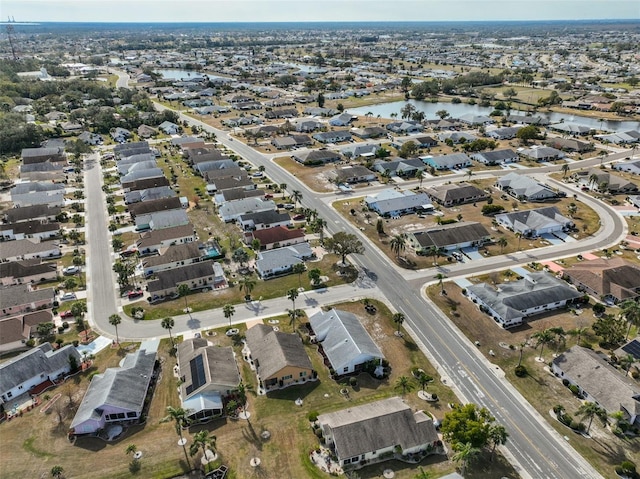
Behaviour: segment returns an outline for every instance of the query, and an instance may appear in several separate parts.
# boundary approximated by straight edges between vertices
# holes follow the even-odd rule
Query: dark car
[[[305,219],[305,215],[303,214],[298,214],[294,216],[293,215],[293,220],[296,221],[300,221]]]
[[[61,319],[65,319],[72,318],[74,317],[73,313],[69,310],[58,313]]]
[[[144,293],[142,290],[138,289],[139,290],[133,290],[128,292],[127,295],[128,299],[135,299],[140,297],[144,295]]]

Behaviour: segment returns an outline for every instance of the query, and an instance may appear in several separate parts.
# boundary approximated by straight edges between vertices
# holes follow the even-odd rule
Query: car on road
[[[74,317],[73,313],[69,310],[61,312],[60,311],[59,315],[61,319],[67,319],[72,318]]]
[[[136,289],[138,290],[133,290],[128,292],[127,295],[128,299],[130,300],[138,298],[143,296],[144,294],[144,292],[140,289]]]
[[[78,266],[69,266],[64,268],[63,269],[63,274],[66,275],[71,275],[76,274],[80,272],[80,267]]]

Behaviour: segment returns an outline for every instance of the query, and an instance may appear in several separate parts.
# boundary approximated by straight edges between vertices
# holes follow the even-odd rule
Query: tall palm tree
[[[461,464],[461,475],[464,476],[466,469],[473,458],[479,454],[481,449],[475,448],[470,442],[463,444],[457,444],[455,447],[456,453],[452,457],[453,461]]]
[[[502,236],[498,239],[497,243],[500,247],[500,250],[501,254],[503,253],[504,249],[507,245],[508,243],[507,239],[503,236]]]
[[[506,430],[505,427],[499,424],[495,424],[490,427],[489,432],[489,440],[492,445],[491,454],[491,460],[493,460],[494,453],[497,446],[506,444],[509,435]]]
[[[520,250],[520,246],[522,237],[523,236],[522,233],[518,232],[516,232],[515,235],[516,236],[518,240],[517,249]]]
[[[301,277],[302,273],[306,270],[306,267],[304,263],[298,263],[293,265],[292,272],[293,273],[298,275],[299,283],[299,288],[301,288]]]
[[[304,314],[302,310],[300,309],[289,309],[288,308],[287,313],[290,319],[290,323],[295,332],[295,320],[298,318],[302,317]]]
[[[418,374],[417,380],[420,385],[422,391],[424,392],[427,385],[427,384],[433,380],[433,378],[425,373],[426,372],[422,371]]]
[[[538,359],[542,359],[542,356],[545,345],[553,341],[555,336],[555,335],[551,329],[547,329],[540,331],[533,334],[532,337],[536,339],[537,343],[536,342],[536,347],[541,346],[540,354]]]
[[[597,404],[592,402],[585,402],[580,406],[576,412],[578,416],[584,419],[589,419],[586,433],[588,434],[594,418],[596,417],[600,418],[604,422],[606,419],[606,410]]]
[[[173,340],[171,331],[175,324],[174,319],[170,317],[166,317],[161,320],[161,326],[163,329],[167,329],[169,331],[170,339],[172,346],[174,346],[174,342]]]
[[[629,323],[629,325],[626,336],[625,340],[628,339],[632,326],[640,326],[640,302],[635,301],[630,299],[625,301],[620,305],[621,313]]]
[[[567,332],[561,327],[552,327],[554,328],[549,328],[554,335],[554,341],[556,344],[556,354],[558,353],[560,346],[561,345],[565,345],[566,343],[566,338]]]
[[[294,204],[296,204],[297,205],[301,201],[303,197],[302,193],[298,190],[293,190],[291,194],[291,198],[294,200]]]
[[[444,283],[443,281],[446,277],[447,276],[442,273],[437,273],[434,278],[438,280],[438,285],[439,285],[441,290],[441,294],[444,294]]]
[[[397,324],[397,335],[400,336],[400,327],[406,319],[404,314],[400,312],[396,312],[392,317],[392,321]]]
[[[229,324],[231,327],[231,319],[232,317],[235,313],[235,309],[233,305],[229,304],[225,304],[223,308],[223,313],[225,318],[229,320]]]
[[[194,435],[192,444],[190,445],[189,452],[191,456],[195,456],[201,447],[204,455],[207,449],[212,450],[215,454],[216,446],[216,436],[212,435],[206,430],[201,430]]]
[[[176,408],[169,406],[167,408],[167,415],[159,421],[162,423],[173,421],[174,423],[175,429],[180,438],[182,445],[188,469],[191,470],[191,466],[185,445],[186,443],[182,433],[182,429],[188,427],[190,422],[187,410],[180,407]]]
[[[398,234],[394,235],[390,242],[390,246],[392,251],[396,254],[397,259],[399,259],[401,253],[405,251],[406,247],[406,236],[403,232],[402,234]]]
[[[435,246],[431,246],[428,251],[429,255],[433,256],[433,264],[436,265],[437,265],[437,258],[441,251],[440,248],[439,248]],[[440,218],[440,216],[436,217],[439,218]]]
[[[118,325],[122,322],[122,318],[117,314],[113,314],[108,318],[109,324],[110,324],[115,327],[116,335],[116,342],[119,346],[120,343],[119,341],[118,330]]]
[[[185,304],[185,308],[188,314],[190,319],[192,319],[190,309],[188,305],[188,301],[187,297],[190,293],[190,289],[188,285],[184,284],[180,284],[177,289],[178,294],[180,297],[184,297]]]
[[[588,331],[588,327],[576,327],[568,332],[569,335],[575,336],[577,337],[576,342],[577,345],[581,344],[580,343],[581,337]]]
[[[570,170],[570,167],[568,163],[566,163],[562,165],[561,170],[563,174],[563,177],[564,179],[569,172]]]
[[[256,285],[256,280],[251,276],[245,276],[238,281],[239,289],[242,293],[243,290],[245,293],[245,299],[250,300],[251,298],[251,293]]]
[[[414,389],[414,385],[408,376],[400,376],[397,380],[395,386],[395,388],[402,391],[402,395],[404,396],[407,392],[409,392]]]
[[[324,244],[324,228],[325,228],[327,224],[326,220],[323,219],[319,217],[315,219],[315,229],[317,230],[319,237],[320,244]]]
[[[627,374],[628,375],[631,365],[633,365],[636,361],[635,357],[631,354],[628,354],[622,358],[619,359],[619,363],[624,367],[626,375]]]
[[[295,301],[299,295],[298,291],[296,289],[292,288],[286,292],[286,294],[288,299],[292,301],[292,309],[295,310]]]

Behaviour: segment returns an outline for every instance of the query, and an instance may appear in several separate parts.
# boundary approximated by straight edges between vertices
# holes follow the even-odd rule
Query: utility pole
[[[11,49],[13,60],[16,61],[18,60],[15,50],[13,40],[14,29],[13,25],[9,24],[6,25],[6,30]]]

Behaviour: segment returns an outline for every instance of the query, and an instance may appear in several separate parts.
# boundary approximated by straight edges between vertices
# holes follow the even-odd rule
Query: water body
[[[616,132],[640,129],[640,122],[634,121],[601,121],[596,118],[553,112],[538,112],[534,115],[546,118],[552,123],[557,123],[561,121],[582,125],[595,129]],[[458,104],[441,102],[434,103],[422,101],[408,100],[418,110],[424,112],[427,119],[437,119],[436,111],[445,110],[454,118],[465,114],[488,115],[495,109],[491,107],[481,107],[477,105],[470,105],[463,103]],[[401,110],[407,102],[397,101],[356,108],[347,109],[349,113],[363,116],[370,111],[375,118],[379,115],[383,118],[390,119],[392,113],[398,114],[397,118],[401,119]],[[513,109],[511,114],[526,114],[526,112]]]
[[[205,73],[194,71],[175,69],[156,69],[155,72],[161,75],[164,79],[171,80],[178,80],[203,77]]]

